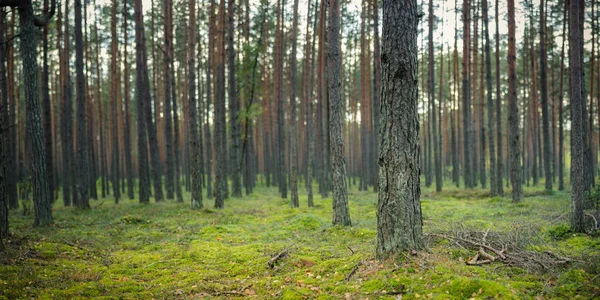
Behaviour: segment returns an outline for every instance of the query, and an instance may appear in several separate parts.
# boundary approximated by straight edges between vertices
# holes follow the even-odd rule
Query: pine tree
[[[424,247],[422,232],[422,220],[420,200],[419,157],[419,130],[417,104],[418,99],[417,62],[417,42],[419,14],[416,0],[395,1],[391,0],[383,0],[382,67],[381,116],[379,167],[379,186],[377,220],[377,256],[383,258],[394,252],[409,250],[418,250]]]

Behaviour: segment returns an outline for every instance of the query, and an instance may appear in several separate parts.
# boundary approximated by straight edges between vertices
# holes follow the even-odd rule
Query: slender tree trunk
[[[498,0],[495,0],[495,35],[496,49],[495,58],[496,70],[495,74],[496,96],[495,106],[496,112],[496,122],[497,144],[497,153],[496,151],[497,163],[496,171],[497,173],[496,178],[497,182],[496,187],[498,196],[504,196],[503,181],[503,145],[501,107],[502,102],[500,86],[500,45]]]
[[[118,46],[117,23],[117,11],[118,5],[117,0],[113,0],[112,4],[111,23],[111,86],[111,121],[112,141],[111,176],[113,187],[113,195],[115,199],[115,203],[118,204],[120,197],[120,193],[119,154],[119,142],[118,117],[118,112],[120,108],[118,88],[121,83],[121,79],[118,69]]]
[[[163,4],[164,20],[163,24],[164,34],[163,65],[164,87],[164,108],[165,136],[165,147],[166,169],[165,176],[166,198],[169,199],[174,199],[174,162],[173,158],[174,154],[173,147],[173,136],[171,102],[171,95],[172,81],[175,80],[170,68],[171,66],[171,59],[175,60],[171,55],[173,44],[173,32],[172,28],[173,24],[172,5],[170,0],[164,0]],[[157,94],[154,99],[158,99]]]
[[[466,188],[472,188],[473,186],[471,162],[471,134],[472,130],[470,101],[471,97],[470,82],[470,4],[470,0],[464,0],[462,12],[463,24],[463,46],[462,69],[462,87],[463,109],[463,140],[464,158],[463,175]]]
[[[230,112],[231,149],[230,150],[232,189],[232,197],[242,197],[241,180],[240,149],[240,132],[238,116],[239,108],[239,100],[237,96],[236,74],[235,61],[236,51],[234,45],[234,29],[235,25],[234,12],[235,0],[228,0],[228,6],[227,39],[227,54],[228,76],[228,88]]]
[[[515,13],[514,0],[508,0],[508,44],[509,88],[509,114],[508,118],[509,128],[509,161],[511,174],[512,196],[512,201],[516,203],[522,201],[521,171],[519,141],[519,124],[516,83],[516,60],[515,37]]]
[[[136,90],[140,92],[136,93],[136,106],[138,138],[138,171],[139,193],[139,203],[149,203],[150,191],[150,187],[148,165],[148,146],[146,128],[147,124],[145,120],[146,116],[145,106],[150,104],[150,95],[146,83],[148,79],[148,69],[146,63],[146,52],[143,15],[142,0],[135,0],[134,4],[135,16],[135,30],[136,52]]]
[[[409,250],[418,250],[424,248],[422,233],[422,220],[420,200],[419,159],[419,129],[417,105],[418,97],[417,62],[418,9],[416,0],[395,1],[383,0],[382,66],[381,117],[380,137],[378,210],[377,217],[377,256],[383,258],[394,252]]]
[[[43,28],[43,35],[42,40],[43,44],[42,48],[43,54],[42,62],[43,66],[42,77],[42,97],[43,117],[44,139],[46,168],[48,176],[48,180],[50,192],[53,193],[54,189],[54,176],[52,134],[52,120],[49,87],[48,43],[49,45],[48,36],[49,31],[47,23]],[[48,0],[44,0],[43,5],[44,14],[48,14],[49,7],[48,6]]]
[[[581,28],[582,28],[581,19],[581,1],[575,0],[571,0],[569,12],[569,54],[570,76],[571,125],[571,160],[572,206],[571,229],[576,232],[585,232],[583,215],[584,193],[586,189],[585,174],[585,165],[586,161],[584,148],[586,147],[584,136],[586,133],[583,106],[584,106],[581,57],[583,44]]]
[[[8,160],[9,138],[9,115],[8,88],[6,72],[6,49],[5,45],[6,19],[7,14],[5,8],[0,8],[0,44],[3,47],[0,47],[0,251],[4,250],[3,240],[9,236],[9,222],[8,218],[9,214],[7,186],[8,185],[7,174]]]
[[[89,163],[87,139],[87,128],[86,107],[87,105],[85,95],[85,79],[83,69],[83,52],[82,23],[82,5],[81,0],[75,0],[75,37],[76,57],[75,62],[76,74],[77,132],[77,159],[78,163],[77,176],[77,190],[78,194],[75,203],[77,208],[85,209],[89,209]]]
[[[195,56],[192,50],[189,56],[188,54],[188,98],[188,106],[190,121],[189,119],[190,141],[190,159],[192,178],[191,177],[192,193],[191,205],[195,210],[203,207],[202,199],[201,164],[199,160],[198,141],[198,122],[196,104],[195,81]],[[191,0],[189,3],[189,27],[188,44],[190,50],[195,48],[196,29],[195,8],[195,0]]]
[[[428,54],[429,58],[428,71],[428,87],[429,105],[431,109],[430,114],[431,123],[430,126],[432,130],[430,142],[433,141],[432,146],[430,143],[430,149],[433,145],[433,153],[434,169],[436,184],[436,191],[440,193],[442,186],[440,152],[439,146],[437,142],[438,138],[437,125],[437,118],[435,99],[435,73],[434,50],[433,40],[434,26],[434,19],[433,0],[429,0],[429,14],[428,21],[429,25],[428,46]]]
[[[293,13],[293,20],[291,36],[291,44],[290,69],[290,104],[291,108],[290,135],[290,173],[290,180],[291,198],[290,205],[293,207],[299,207],[298,192],[298,146],[296,118],[297,118],[296,107],[296,78],[297,68],[296,64],[297,44],[298,10],[298,0],[294,0]]]
[[[487,94],[488,125],[489,136],[489,140],[488,144],[489,148],[490,172],[490,195],[493,197],[499,194],[497,186],[498,182],[496,178],[497,174],[495,138],[494,137],[494,127],[495,123],[494,119],[495,115],[492,89],[491,66],[490,44],[489,35],[488,1],[489,0],[482,0],[482,6],[484,26],[485,52],[485,79]]]
[[[127,49],[128,45],[127,22],[128,18],[127,7],[127,1],[123,1],[123,37],[124,43],[123,58],[124,74],[123,78],[124,82],[125,124],[124,140],[125,154],[125,165],[127,180],[127,192],[129,199],[134,199],[134,189],[133,168],[131,150],[131,128],[130,124],[131,120],[130,105],[130,89],[129,85],[130,81],[128,59],[128,53]]]
[[[224,68],[225,60],[224,56],[225,54],[225,9],[225,0],[220,0],[217,24],[217,33],[216,81],[215,92],[216,90],[215,105],[215,140],[216,162],[215,171],[216,175],[215,188],[215,208],[224,208],[224,201],[227,196],[227,182],[226,155],[225,151],[226,147],[225,128],[226,124],[225,111],[225,72]]]
[[[547,75],[548,69],[547,64],[546,39],[546,16],[544,10],[545,7],[544,0],[540,0],[540,65],[541,95],[542,117],[543,143],[543,150],[545,181],[545,190],[552,190],[551,157],[549,123],[547,81]]]
[[[330,0],[329,4],[328,41],[328,61],[329,65],[327,75],[329,98],[329,104],[330,120],[329,124],[330,136],[331,165],[333,177],[333,225],[351,226],[351,221],[349,213],[348,204],[346,176],[346,165],[344,153],[344,141],[343,128],[344,116],[341,85],[340,28],[340,5],[338,0]]]

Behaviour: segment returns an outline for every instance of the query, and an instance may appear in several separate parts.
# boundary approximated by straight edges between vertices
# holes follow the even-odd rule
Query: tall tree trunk
[[[517,97],[516,84],[516,60],[515,37],[515,13],[514,0],[508,0],[508,47],[509,103],[509,114],[508,118],[509,128],[509,160],[511,176],[512,194],[512,201],[516,203],[522,201],[521,171],[519,141],[519,123]]]
[[[547,75],[548,69],[547,64],[546,39],[546,16],[544,10],[545,7],[544,0],[540,0],[540,75],[542,116],[543,144],[544,171],[545,175],[545,190],[552,190],[551,152],[550,143],[549,121],[548,108]]]
[[[499,22],[498,0],[495,0],[495,46],[496,50],[495,57],[495,62],[496,66],[495,73],[496,101],[495,100],[496,118],[497,148],[496,157],[497,159],[496,176],[497,184],[496,182],[497,194],[499,196],[504,196],[503,181],[503,142],[502,131],[501,104],[502,102],[500,86],[500,45]]]
[[[570,76],[571,123],[571,160],[572,206],[571,229],[576,232],[584,232],[584,219],[583,217],[584,193],[586,189],[585,174],[585,165],[586,161],[584,148],[586,147],[584,136],[586,133],[585,125],[583,89],[581,57],[583,44],[582,36],[581,11],[582,13],[581,5],[583,1],[571,0],[569,12],[569,54]]]
[[[76,75],[77,131],[77,159],[78,163],[77,176],[77,201],[75,201],[76,207],[83,209],[89,209],[89,163],[87,139],[87,129],[86,106],[87,106],[85,94],[85,79],[83,69],[83,52],[82,21],[82,5],[81,0],[75,0],[75,37],[76,57],[75,61]]]
[[[130,124],[131,120],[130,105],[130,90],[129,85],[130,81],[128,59],[128,49],[127,51],[128,44],[127,23],[128,19],[127,6],[127,1],[123,1],[123,38],[124,42],[123,57],[124,74],[123,78],[124,82],[125,124],[124,139],[125,161],[125,165],[127,180],[127,192],[129,199],[134,200],[134,190],[133,167],[131,151],[131,128]]]
[[[435,99],[435,73],[434,50],[433,38],[434,28],[434,17],[433,0],[429,0],[429,9],[428,26],[429,30],[428,41],[428,55],[429,59],[428,66],[428,91],[431,122],[430,126],[432,130],[430,135],[431,137],[430,142],[433,141],[432,146],[430,143],[430,147],[433,147],[433,155],[434,169],[436,184],[436,191],[440,192],[442,188],[440,150],[437,142],[438,138],[437,125],[437,117]]]
[[[416,250],[424,248],[422,233],[422,218],[420,201],[419,158],[419,129],[417,105],[418,97],[417,62],[418,9],[416,0],[407,0],[401,1],[383,0],[382,70],[381,113],[379,168],[379,183],[377,223],[377,256],[382,258],[392,253],[411,249]]]
[[[47,173],[44,148],[39,99],[38,81],[37,77],[38,71],[36,56],[36,45],[35,26],[44,26],[55,12],[55,0],[52,1],[50,13],[41,20],[34,15],[32,2],[29,0],[19,2],[18,9],[20,19],[21,57],[22,55],[25,98],[26,112],[25,110],[27,137],[27,152],[32,181],[34,212],[34,226],[44,226],[53,222],[52,213],[52,194],[48,180]]]
[[[165,176],[166,198],[169,199],[174,199],[174,162],[173,158],[174,154],[173,147],[173,136],[171,102],[171,95],[172,81],[174,81],[174,77],[171,71],[171,59],[175,60],[171,56],[173,45],[173,32],[172,28],[173,24],[172,5],[170,0],[164,0],[163,4],[164,20],[163,24],[164,32],[163,66],[164,86],[164,100],[165,146],[166,169]],[[154,99],[158,99],[157,94]]]
[[[146,85],[148,78],[148,69],[146,63],[146,52],[143,15],[142,0],[135,0],[134,4],[135,18],[136,63],[136,91],[136,105],[138,140],[138,171],[139,193],[139,203],[149,203],[150,191],[150,185],[148,165],[148,143],[146,125],[147,127],[145,106],[150,105],[149,85]]]
[[[299,207],[298,192],[298,149],[296,112],[297,108],[296,99],[296,78],[297,68],[296,64],[297,44],[298,10],[298,0],[294,0],[293,13],[293,20],[291,36],[291,44],[290,69],[290,104],[291,108],[290,135],[290,173],[290,180],[291,198],[290,205],[293,207]]]
[[[464,167],[463,165],[465,187],[470,188],[474,187],[473,186],[471,156],[471,134],[472,130],[471,115],[471,108],[470,101],[471,97],[470,74],[470,0],[464,0],[463,3],[462,15],[463,21],[463,46],[462,69],[462,87],[463,109],[463,123]]]
[[[118,204],[120,197],[120,187],[119,158],[119,136],[118,121],[119,116],[118,111],[120,110],[119,95],[118,91],[121,83],[121,80],[118,68],[118,46],[117,23],[118,0],[113,0],[111,16],[111,99],[111,121],[112,141],[111,176],[113,187],[113,195],[115,199],[115,203]]]
[[[234,33],[235,21],[234,14],[235,0],[228,0],[228,6],[227,39],[227,54],[228,76],[228,88],[230,112],[231,147],[230,152],[231,168],[232,190],[232,197],[242,197],[241,182],[241,166],[239,162],[240,160],[240,131],[238,118],[239,106],[239,101],[237,97],[236,73],[235,62],[236,51],[234,47]]]
[[[329,98],[329,106],[330,118],[329,123],[332,176],[333,200],[333,225],[351,226],[351,221],[349,213],[348,204],[346,176],[346,165],[344,153],[344,140],[343,129],[344,115],[341,84],[340,25],[340,5],[338,0],[330,0],[329,4],[328,41],[328,61],[329,65],[327,75]]]
[[[225,128],[226,124],[225,111],[225,72],[224,68],[225,60],[225,40],[225,0],[220,0],[217,24],[217,30],[216,34],[217,42],[216,68],[215,103],[215,146],[216,162],[215,171],[216,175],[215,186],[215,208],[224,208],[224,201],[227,196],[227,182],[226,155],[225,151],[226,147]]]
[[[283,81],[283,59],[284,53],[283,40],[284,36],[283,31],[283,8],[280,2],[284,0],[278,0],[277,9],[276,13],[277,17],[277,26],[275,42],[275,54],[276,58],[275,65],[276,72],[275,81],[275,93],[277,104],[277,136],[278,170],[279,188],[283,199],[287,198],[287,176],[285,160],[285,139],[284,116],[284,104]]]
[[[63,202],[64,206],[71,206],[73,199],[71,197],[73,190],[75,179],[73,175],[73,162],[75,159],[73,149],[73,117],[72,102],[70,84],[69,59],[70,56],[69,51],[70,44],[69,39],[70,37],[68,29],[69,28],[68,15],[69,0],[65,0],[65,26],[63,47],[60,70],[62,79],[62,97],[61,120],[61,128],[63,168]],[[61,36],[60,26],[57,26],[58,36]],[[60,13],[58,20],[60,22]]]
[[[42,38],[43,44],[42,48],[43,54],[42,62],[43,66],[41,87],[42,89],[43,124],[44,132],[45,157],[49,188],[52,194],[54,190],[54,176],[52,134],[52,120],[49,87],[48,43],[49,45],[48,36],[49,30],[47,24],[43,26],[43,34]],[[44,14],[48,14],[49,7],[48,6],[48,0],[44,0],[43,5]]]
[[[190,139],[190,159],[192,178],[191,177],[192,193],[191,206],[195,209],[199,209],[203,207],[202,199],[201,164],[199,160],[198,136],[199,126],[197,115],[196,103],[195,70],[195,56],[193,50],[195,47],[196,29],[195,6],[195,0],[191,0],[189,3],[189,28],[188,43],[191,54],[188,57],[188,101]]]
[[[377,159],[379,155],[379,133],[381,97],[381,56],[380,52],[381,46],[379,34],[379,15],[378,0],[373,0],[373,17],[374,41],[373,64],[374,91],[373,98],[373,123],[375,127],[373,131],[374,151],[372,158]],[[374,191],[378,191],[378,165],[375,160],[375,173],[373,177],[375,178],[374,187]],[[442,185],[441,168],[440,169],[440,175],[436,174],[436,189],[439,184],[440,190]],[[439,183],[438,182],[439,177]]]
[[[494,129],[495,123],[494,119],[495,115],[492,89],[491,66],[490,44],[489,35],[488,1],[489,0],[482,0],[482,6],[484,26],[485,52],[485,76],[487,95],[488,124],[489,138],[488,147],[489,145],[490,175],[490,194],[492,197],[499,194],[497,186],[498,182],[496,178],[497,174],[495,138],[494,137]]]
[[[8,88],[6,72],[6,49],[5,45],[6,19],[7,14],[5,8],[0,8],[0,44],[3,47],[0,47],[0,251],[4,250],[3,240],[9,236],[9,222],[8,218],[9,212],[7,187],[8,183],[7,176],[8,161],[9,137],[9,115]]]

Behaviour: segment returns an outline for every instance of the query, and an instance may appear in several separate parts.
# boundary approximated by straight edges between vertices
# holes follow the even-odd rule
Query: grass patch
[[[598,273],[600,269],[600,240],[586,235],[576,235],[568,231],[569,195],[562,192],[544,193],[542,187],[525,188],[526,196],[522,204],[512,204],[508,198],[490,197],[486,189],[463,190],[447,185],[444,192],[435,193],[430,189],[424,189],[422,203],[425,233],[446,230],[453,224],[507,233],[514,226],[536,225],[545,244],[538,247],[585,261],[556,272],[533,274],[497,263],[476,267],[466,266],[464,260],[473,255],[445,240],[429,245],[429,249],[413,257],[402,256],[383,262],[375,260],[376,220],[376,193],[357,190],[357,186],[350,186],[349,199],[353,228],[331,226],[331,198],[315,198],[316,207],[308,209],[303,189],[300,195],[301,208],[291,209],[289,203],[280,199],[275,188],[258,187],[253,194],[239,199],[228,199],[224,210],[212,209],[212,201],[205,198],[205,210],[192,210],[189,205],[190,193],[184,193],[185,204],[171,201],[141,205],[135,201],[123,200],[116,206],[107,198],[105,204],[89,211],[79,211],[63,207],[58,200],[54,209],[56,223],[46,228],[33,229],[31,217],[15,212],[10,215],[12,235],[8,242],[10,252],[0,260],[0,298],[186,298],[251,296],[288,299],[311,298],[395,298],[390,292],[402,292],[406,298],[477,299],[587,298],[600,296]],[[289,255],[279,261],[273,269],[266,267],[269,259],[284,249],[289,249]],[[347,275],[357,266],[357,272],[347,280]]]

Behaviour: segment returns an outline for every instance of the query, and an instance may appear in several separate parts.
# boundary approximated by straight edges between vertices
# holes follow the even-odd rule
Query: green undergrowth
[[[122,200],[117,206],[109,199],[93,201],[89,211],[78,211],[57,202],[54,209],[55,223],[47,228],[31,228],[32,216],[14,212],[10,218],[13,235],[8,243],[9,251],[0,261],[0,298],[42,298],[52,299],[75,298],[228,298],[247,296],[266,298],[301,299],[306,298],[333,299],[396,298],[398,293],[405,299],[501,299],[592,298],[600,296],[600,238],[571,233],[568,228],[570,205],[568,193],[556,192],[548,195],[539,188],[526,188],[526,197],[521,204],[512,204],[508,198],[490,198],[485,189],[463,190],[450,187],[440,194],[424,188],[422,203],[425,234],[447,232],[457,227],[506,232],[517,226],[534,226],[543,242],[529,246],[538,251],[549,250],[578,260],[565,268],[543,273],[536,273],[498,263],[476,267],[464,264],[470,253],[445,240],[428,243],[428,250],[381,261],[375,260],[376,220],[376,193],[360,192],[353,185],[348,194],[353,227],[344,228],[331,225],[331,198],[315,197],[315,207],[308,209],[306,193],[300,192],[300,208],[290,209],[288,200],[280,199],[275,188],[258,187],[254,194],[226,201],[226,209],[214,209],[212,200],[204,199],[205,209],[191,210],[189,204],[170,201],[140,205],[136,200]],[[269,259],[283,252],[287,253],[269,268]]]

